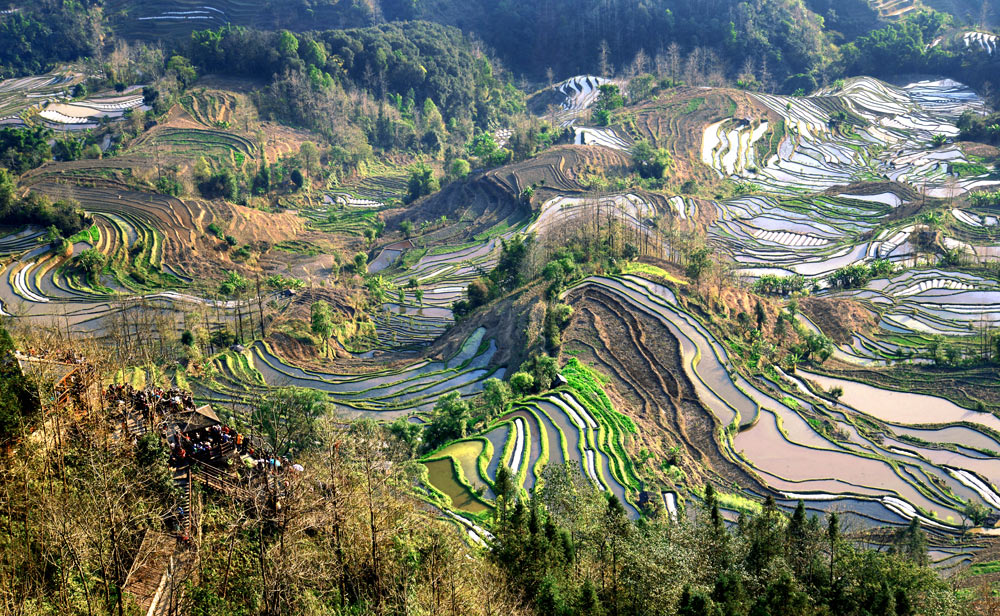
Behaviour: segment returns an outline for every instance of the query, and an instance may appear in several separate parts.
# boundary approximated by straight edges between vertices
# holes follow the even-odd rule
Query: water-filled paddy
[[[959,406],[943,398],[906,392],[900,392],[882,389],[853,381],[824,376],[804,371],[798,371],[801,377],[814,382],[825,390],[835,387],[844,388],[841,403],[854,408],[861,412],[890,423],[905,425],[915,425],[952,424],[962,422],[982,425],[1000,431],[1000,419],[989,413],[976,412]]]
[[[442,459],[423,463],[428,469],[428,480],[433,487],[449,497],[454,508],[476,514],[488,511],[489,507],[481,501],[466,487],[458,483],[451,459]]]

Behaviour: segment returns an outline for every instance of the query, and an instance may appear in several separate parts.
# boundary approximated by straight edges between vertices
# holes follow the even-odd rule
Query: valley
[[[26,534],[35,509],[47,516],[37,542],[58,547],[59,582],[32,568],[31,594],[0,589],[5,608],[59,587],[57,612],[229,613],[216,602],[243,602],[244,614],[408,612],[411,599],[428,613],[973,614],[993,606],[1000,504],[1000,156],[993,74],[1000,60],[989,10],[934,2],[870,3],[856,11],[879,16],[868,32],[846,35],[855,14],[826,15],[846,32],[826,33],[821,2],[804,2],[797,28],[824,41],[796,73],[775,40],[737,71],[712,48],[686,44],[609,67],[624,47],[597,46],[598,59],[524,68],[524,49],[484,49],[479,2],[466,17],[414,22],[385,16],[447,11],[441,6],[296,1],[284,13],[268,2],[105,2],[99,8],[44,8],[106,30],[94,54],[44,64],[43,70],[0,80],[0,342],[4,354],[0,434],[8,460],[0,521]],[[59,528],[55,490],[107,522],[88,543]],[[751,20],[734,17],[727,51],[739,50]],[[27,17],[12,3],[0,19],[24,27]],[[676,12],[686,25],[699,12],[686,4]],[[663,579],[662,597],[641,592]]]

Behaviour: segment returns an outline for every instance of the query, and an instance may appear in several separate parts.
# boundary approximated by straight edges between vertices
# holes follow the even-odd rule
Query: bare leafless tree
[[[613,68],[610,63],[610,48],[606,40],[602,40],[599,46],[598,53],[599,70],[602,77],[609,78],[613,77]]]

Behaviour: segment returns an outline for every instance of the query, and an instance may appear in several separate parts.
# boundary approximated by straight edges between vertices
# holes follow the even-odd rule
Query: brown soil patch
[[[692,483],[718,480],[751,488],[761,488],[761,483],[739,465],[726,457],[716,439],[718,422],[701,403],[682,366],[678,341],[660,321],[640,311],[636,311],[612,294],[597,287],[587,286],[572,291],[567,298],[574,308],[574,317],[564,336],[563,354],[574,356],[609,377],[612,398],[617,398],[617,408],[635,421],[639,427],[639,438],[631,444],[630,457],[638,460],[641,447],[653,454],[653,464],[638,467],[641,474],[658,478],[665,486],[673,483],[659,469],[659,462],[675,457],[669,450],[675,446],[679,451],[675,459]]]
[[[920,198],[919,192],[911,186],[900,182],[884,181],[886,182],[857,182],[849,184],[833,186],[822,194],[833,196],[845,193],[855,195],[875,195],[890,192],[894,193],[905,201],[908,200],[916,200]]]
[[[305,230],[304,219],[294,212],[287,210],[280,213],[266,212],[252,208],[220,201],[215,203],[215,207],[219,210],[223,219],[227,222],[226,232],[232,235],[242,243],[248,243],[256,241],[266,241],[272,244],[294,239]]]
[[[181,105],[175,104],[167,113],[165,120],[151,130],[149,134],[151,134],[159,128],[163,127],[170,128],[197,129],[204,129],[206,126],[190,115]]]
[[[1000,148],[986,144],[974,142],[958,142],[957,144],[962,151],[967,155],[976,156],[990,160],[1000,158]]]
[[[854,300],[839,298],[823,298],[810,297],[800,300],[800,307],[803,313],[811,319],[821,330],[825,334],[838,344],[847,344],[851,342],[854,333],[866,333],[877,327],[878,323],[876,318],[867,310]]]
[[[282,157],[297,155],[302,144],[309,141],[321,146],[324,138],[305,130],[295,129],[270,122],[262,122],[259,129],[263,136],[265,154],[268,161],[273,162]]]
[[[674,157],[674,165],[670,173],[670,181],[678,186],[689,179],[698,183],[702,193],[711,194],[714,188],[724,183],[715,171],[701,162],[701,149],[706,125],[731,117],[775,121],[780,119],[777,115],[760,105],[747,92],[720,88],[704,89],[688,87],[682,87],[670,91],[659,99],[624,111],[628,119],[621,128],[634,140],[646,140],[656,147],[666,148]]]
[[[449,357],[457,352],[468,336],[481,326],[487,330],[483,340],[496,339],[498,350],[491,363],[496,366],[506,366],[508,376],[519,367],[538,346],[538,338],[545,309],[541,298],[544,287],[541,283],[502,298],[457,324],[431,346],[426,356],[442,359]]]

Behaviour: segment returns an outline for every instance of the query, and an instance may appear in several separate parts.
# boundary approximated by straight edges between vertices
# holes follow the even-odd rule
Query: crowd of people
[[[294,473],[304,469],[284,456],[276,455],[266,445],[244,433],[223,423],[213,423],[192,427],[190,420],[197,410],[191,393],[177,389],[164,389],[157,387],[138,389],[129,384],[111,384],[104,394],[110,404],[119,407],[123,418],[134,416],[150,424],[158,424],[170,447],[170,467],[181,468],[196,462],[230,472],[243,473]]]
[[[200,428],[183,433],[180,425],[175,426],[173,433],[168,439],[171,449],[171,465],[175,467],[182,466],[193,460],[207,463],[219,461],[234,452],[242,455],[252,449],[246,436],[224,425],[217,424],[204,428]]]
[[[67,394],[74,399],[79,407],[89,409],[90,404],[94,400],[89,400],[87,392],[94,383],[96,379],[96,369],[91,365],[85,364],[81,367],[76,369],[67,376],[62,385],[62,389],[57,388],[56,395],[59,396]],[[98,391],[98,388],[93,391]]]
[[[157,387],[138,389],[129,384],[110,384],[105,393],[105,399],[112,405],[117,405],[124,415],[134,412],[140,413],[144,420],[148,421],[157,417],[163,417],[195,410],[194,401],[190,393],[179,389],[164,389]]]
[[[303,468],[283,456],[276,456],[265,446],[253,440],[248,436],[223,424],[219,424],[182,433],[180,426],[175,426],[173,434],[168,438],[171,448],[171,466],[179,467],[194,461],[227,467],[238,472],[252,471],[261,473],[270,472],[297,472]],[[237,465],[238,460],[246,461],[242,466]]]

